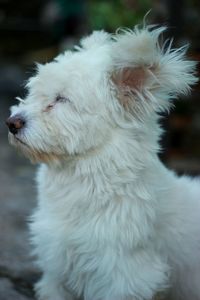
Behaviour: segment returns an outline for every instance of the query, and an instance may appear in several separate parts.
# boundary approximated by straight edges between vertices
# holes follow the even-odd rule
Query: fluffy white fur
[[[81,41],[81,45],[72,52],[68,51],[51,62],[37,67],[37,74],[28,81],[28,96],[19,105],[12,108],[12,116],[19,114],[26,118],[26,125],[15,135],[10,134],[11,143],[20,148],[31,160],[42,162],[37,176],[38,192],[38,205],[32,217],[31,227],[32,239],[39,266],[43,272],[43,277],[36,286],[38,297],[43,300],[67,300],[81,297],[85,300],[149,300],[161,294],[172,300],[200,300],[200,180],[184,177],[179,177],[164,167],[157,157],[159,149],[158,141],[162,131],[158,124],[159,112],[169,110],[172,100],[180,94],[187,94],[196,80],[194,73],[195,63],[185,58],[186,47],[179,49],[171,49],[171,44],[159,46],[159,37],[165,28],[148,27],[140,29],[136,27],[133,31],[120,31],[115,36],[102,31],[94,33]]]

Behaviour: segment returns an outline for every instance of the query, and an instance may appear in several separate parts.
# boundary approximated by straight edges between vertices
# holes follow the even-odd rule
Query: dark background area
[[[200,0],[112,0],[108,1],[88,0],[51,0],[0,0],[0,300],[20,300],[33,299],[32,283],[38,278],[39,274],[35,268],[29,255],[30,249],[27,230],[27,219],[36,203],[36,195],[34,179],[35,167],[8,145],[7,138],[7,131],[4,121],[9,114],[9,107],[15,103],[15,96],[23,97],[26,92],[24,88],[25,80],[33,74],[35,62],[45,63],[49,61],[59,53],[72,47],[73,43],[78,43],[78,39],[95,29],[104,29],[113,33],[118,27],[127,27],[131,28],[136,24],[142,22],[144,15],[151,9],[147,18],[148,23],[163,24],[169,27],[164,37],[174,37],[174,47],[179,47],[189,42],[190,46],[188,54],[191,59],[200,61]],[[164,163],[181,174],[187,173],[193,175],[200,175],[200,84],[197,84],[190,95],[186,98],[177,100],[171,114],[161,121],[166,131],[162,139],[163,151],[160,156]]]

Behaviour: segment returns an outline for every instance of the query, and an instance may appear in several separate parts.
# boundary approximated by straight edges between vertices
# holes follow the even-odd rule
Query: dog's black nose
[[[23,127],[24,127],[25,123],[25,121],[23,117],[19,115],[14,115],[16,116],[9,117],[6,121],[7,127],[8,125],[9,131],[13,134],[17,134],[19,130]]]

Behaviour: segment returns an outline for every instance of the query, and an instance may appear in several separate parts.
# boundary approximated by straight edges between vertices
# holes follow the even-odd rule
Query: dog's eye
[[[71,102],[72,101],[68,98],[60,95],[57,95],[55,99],[51,104],[47,105],[47,107],[42,111],[46,112],[51,110],[55,105],[57,103]]]
[[[66,97],[59,95],[57,95],[55,101],[56,102],[70,102],[70,99]]]

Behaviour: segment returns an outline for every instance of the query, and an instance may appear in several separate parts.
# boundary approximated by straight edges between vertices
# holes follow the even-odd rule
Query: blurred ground
[[[20,300],[33,299],[32,284],[38,276],[37,272],[32,263],[32,259],[29,255],[30,252],[28,240],[27,225],[27,220],[29,215],[35,204],[35,199],[34,176],[35,167],[31,166],[29,162],[19,155],[17,155],[15,150],[7,143],[7,132],[4,121],[9,113],[8,107],[14,103],[12,92],[9,94],[11,95],[1,96],[0,123],[0,202],[0,286],[0,300]]]

